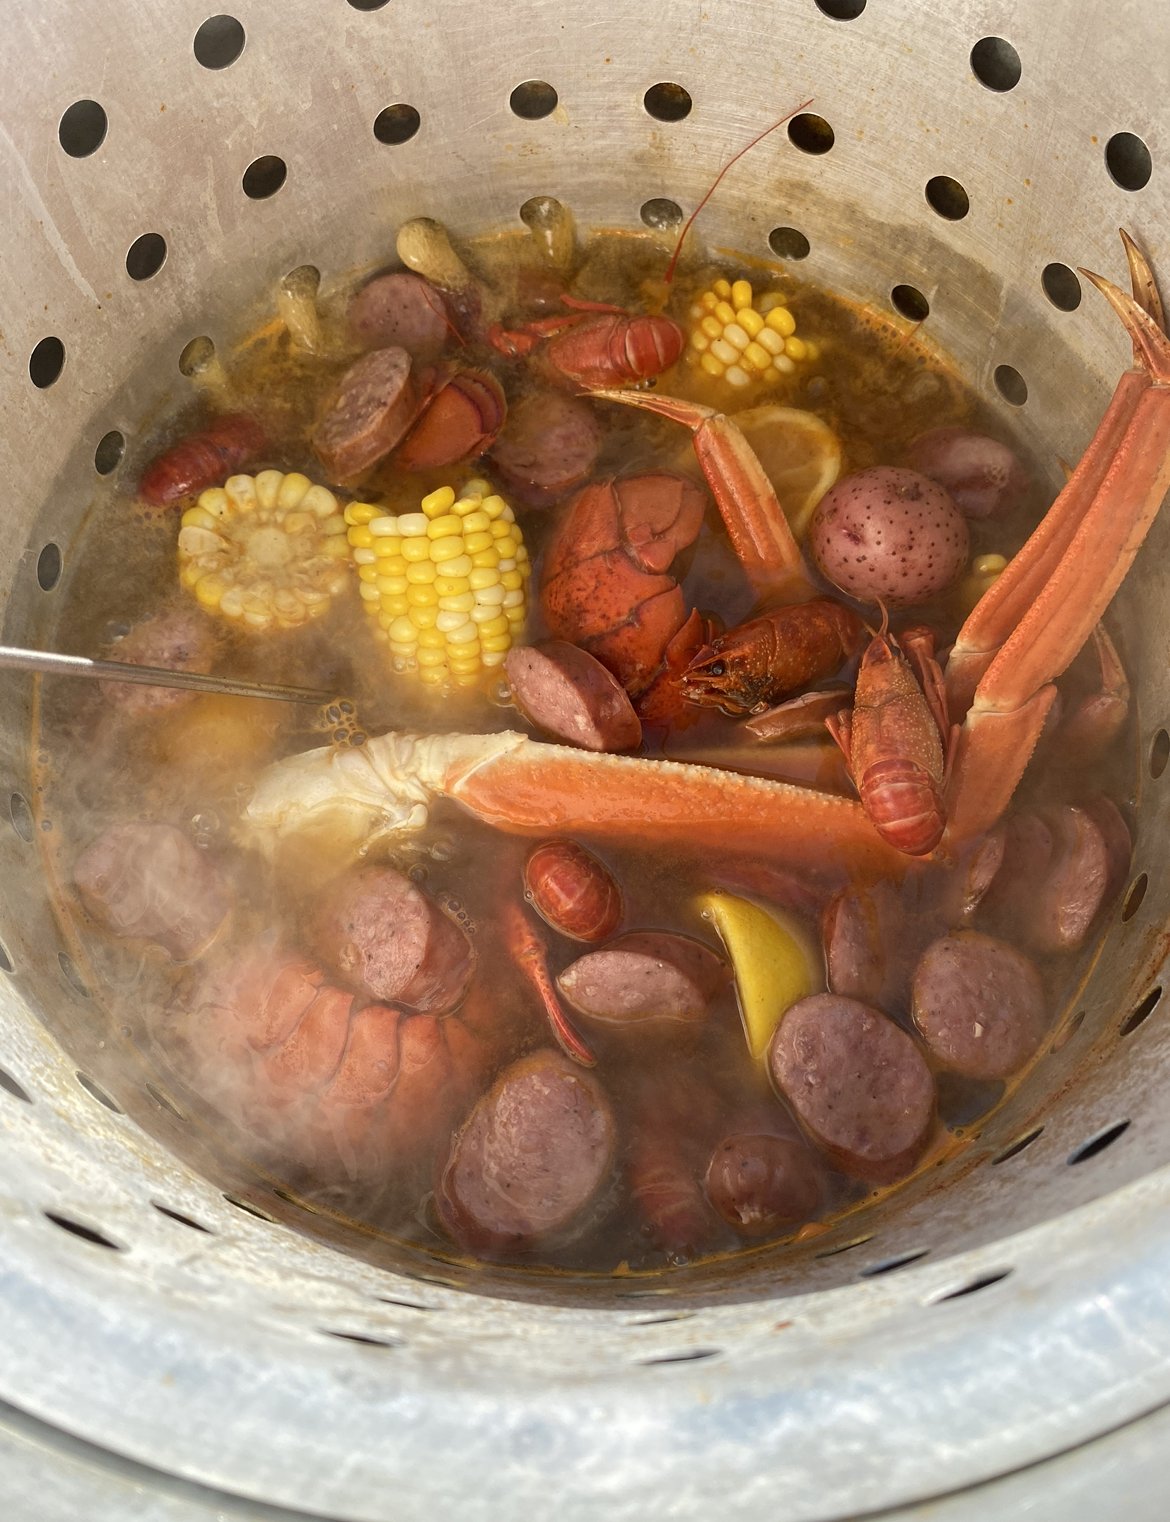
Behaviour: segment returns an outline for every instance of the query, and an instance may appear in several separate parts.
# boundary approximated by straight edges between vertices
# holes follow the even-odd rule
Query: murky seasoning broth
[[[218,1145],[297,1197],[434,1252],[604,1273],[646,1271],[808,1234],[955,1147],[1043,1052],[1128,857],[1119,739],[1042,745],[1004,826],[963,850],[874,877],[779,860],[746,834],[700,849],[605,830],[573,830],[621,901],[594,941],[570,938],[538,913],[525,863],[562,829],[509,834],[439,796],[419,830],[380,831],[335,813],[259,837],[247,812],[273,763],[321,747],[353,766],[381,733],[550,735],[517,712],[501,650],[548,637],[540,587],[585,484],[665,470],[704,488],[688,434],[676,421],[582,395],[550,360],[556,318],[597,319],[560,297],[674,317],[687,341],[682,357],[648,380],[653,391],[741,416],[803,545],[825,490],[875,467],[939,463],[919,442],[939,428],[1003,439],[972,393],[916,333],[770,268],[691,260],[667,288],[657,240],[603,233],[576,243],[568,214],[553,210],[531,236],[480,239],[461,248],[468,284],[428,287],[429,320],[393,286],[375,301],[369,273],[326,295],[301,271],[230,354],[195,353],[191,397],[137,449],[136,471],[224,417],[252,419],[264,437],[172,503],[149,502],[129,469],[74,547],[57,648],[321,690],[336,696],[320,707],[139,687],[45,682],[37,737],[45,842],[63,916],[95,995],[93,1018],[126,1037]],[[758,714],[695,705],[673,689],[647,712],[647,681],[633,679],[643,736],[629,751],[856,796],[841,750],[818,719],[796,740],[757,739]],[[450,427],[490,426],[498,395],[507,400],[498,442],[457,463],[402,468],[400,445],[353,466],[386,419],[348,417],[340,445],[321,426],[357,362],[402,346],[419,397],[445,379],[459,392]],[[967,518],[961,563],[941,587],[889,609],[894,632],[927,624],[940,652],[1043,511],[1043,496],[1020,462],[989,516]],[[221,541],[222,492],[201,519],[199,490],[265,471],[299,473],[335,494],[335,510],[292,507],[228,548],[257,562],[213,587],[189,566]],[[708,493],[700,522],[670,572],[711,639],[744,624],[760,608]],[[761,709],[836,683],[848,709],[861,651],[882,620],[875,598],[845,598],[815,572],[812,590],[861,615],[852,650]],[[379,540],[405,546],[425,498],[431,525],[464,516],[450,560],[402,557],[412,576],[385,575]],[[778,368],[735,386],[721,360],[732,327]],[[1099,895],[1068,907],[1056,871],[1091,859]],[[460,654],[454,586],[492,593]],[[1087,655],[1062,685],[1066,717],[1096,678]],[[526,548],[454,577],[444,568],[514,544],[513,517]],[[562,1052],[541,991],[542,973],[570,1037]],[[1021,914],[1021,890],[1050,913]]]

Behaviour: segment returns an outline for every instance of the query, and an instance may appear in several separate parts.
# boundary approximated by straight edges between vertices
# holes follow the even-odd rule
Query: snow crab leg
[[[833,882],[876,874],[901,876],[908,859],[881,840],[856,800],[705,766],[595,753],[532,740],[508,731],[483,736],[383,734],[359,749],[318,748],[277,763],[263,772],[245,813],[242,828],[248,842],[271,852],[282,836],[318,826],[358,842],[424,828],[433,801],[448,797],[478,819],[511,833],[548,835],[549,830],[619,843],[653,839],[655,844],[712,848],[804,867]]]
[[[1056,696],[1055,682],[1084,646],[1123,581],[1170,487],[1170,348],[1149,267],[1129,238],[1125,239],[1135,290],[1133,298],[1099,275],[1081,271],[1105,296],[1131,335],[1138,366],[1121,377],[1109,407],[1085,453],[1044,520],[962,627],[947,666],[946,683],[952,721],[961,722],[946,800],[950,838],[957,841],[979,835],[1005,811],[1031,755]]]

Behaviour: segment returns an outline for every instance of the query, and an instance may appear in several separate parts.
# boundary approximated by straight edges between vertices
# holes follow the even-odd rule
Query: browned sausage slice
[[[313,447],[334,481],[342,483],[352,480],[390,452],[402,439],[416,415],[416,390],[411,375],[411,358],[404,348],[394,346],[373,351],[357,361],[345,372],[325,407],[313,437]]]
[[[641,724],[622,685],[596,658],[566,641],[550,640],[537,645],[514,647],[505,658],[504,669],[516,706],[531,724],[565,743],[592,751],[618,751],[632,748],[641,742]]]
[[[441,1217],[458,1242],[469,1247],[507,1251],[544,1239],[560,1237],[578,1224],[608,1178],[614,1161],[615,1123],[610,1107],[597,1081],[559,1053],[541,1051],[510,1066],[481,1100],[455,1138],[437,1197]]]
[[[579,958],[561,973],[557,981],[562,995],[582,1016],[625,1027],[690,1024],[704,1020],[711,997],[727,975],[724,962],[698,940],[666,932],[636,932],[618,938],[607,947]]]
[[[370,348],[398,347],[404,349],[417,361],[428,362],[436,358],[454,329],[448,317],[442,294],[423,277],[412,272],[396,272],[377,276],[357,292],[350,303],[348,315],[350,328],[359,342]]]
[[[213,940],[230,908],[230,897],[215,867],[181,830],[167,824],[133,821],[110,826],[84,850],[74,866],[74,883],[86,909],[108,930],[118,937],[147,939],[161,945],[177,962],[193,958]]]
[[[313,935],[323,961],[347,987],[372,999],[428,1013],[443,1013],[454,1008],[464,996],[475,965],[474,951],[463,929],[408,878],[389,867],[377,866],[350,873],[330,888],[327,902],[318,910]]]
[[[821,1183],[818,1171],[805,1143],[799,1138],[766,1133],[732,1134],[723,1139],[713,1152],[705,1177],[706,1193],[712,1205],[727,1223],[745,1237],[769,1236],[797,1223],[809,1220],[817,1211],[821,1197]]]
[[[512,409],[504,428],[491,453],[497,471],[517,499],[532,507],[547,507],[585,480],[591,474],[601,448],[602,430],[588,402],[562,391],[542,391],[525,398]]]
[[[906,1171],[920,1154],[933,1124],[936,1091],[929,1067],[913,1039],[880,1012],[854,1000],[824,993],[799,1001],[784,1015],[768,1053],[772,1080],[806,1129],[843,1171],[877,1182],[890,1182]]]
[[[1043,983],[1035,966],[1025,955],[1007,943],[976,932],[966,931],[939,938],[926,950],[915,973],[912,997],[912,1017],[934,1059],[943,1067],[972,1078],[987,1080],[1007,1078],[1019,1069],[1037,1049],[1047,1024]]]
[[[142,619],[108,651],[111,659],[139,666],[155,666],[180,671],[208,673],[218,650],[218,638],[206,617],[194,608],[174,606]],[[136,718],[172,709],[190,701],[198,694],[183,689],[129,684],[124,682],[104,681],[100,683],[103,695],[111,705],[127,715]]]

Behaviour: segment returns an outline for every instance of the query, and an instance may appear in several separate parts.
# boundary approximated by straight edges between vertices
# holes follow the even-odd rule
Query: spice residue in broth
[[[111,1029],[127,1031],[213,1136],[298,1196],[441,1255],[464,1250],[572,1271],[650,1271],[690,1257],[759,1247],[754,1230],[736,1231],[709,1207],[704,1181],[715,1143],[746,1128],[802,1150],[816,1181],[816,1202],[763,1238],[783,1241],[870,1197],[888,1182],[838,1168],[770,1087],[763,1063],[749,1055],[731,978],[709,993],[706,1018],[666,1038],[571,1018],[591,1043],[616,1130],[602,1180],[570,1221],[530,1240],[481,1238],[434,1204],[450,1140],[507,1070],[553,1044],[538,997],[500,935],[501,902],[518,901],[530,841],[502,834],[441,803],[418,838],[357,844],[325,828],[285,841],[270,862],[240,845],[240,817],[260,769],[323,742],[350,747],[354,731],[482,732],[523,727],[496,669],[475,686],[437,693],[393,666],[355,595],[338,596],[323,617],[300,629],[260,633],[208,622],[216,672],[328,690],[352,704],[345,717],[243,699],[200,697],[145,714],[119,711],[108,692],[48,682],[40,714],[44,809],[58,825],[46,847],[72,938],[80,943]],[[950,424],[997,431],[952,371],[910,331],[777,272],[758,283],[782,294],[802,333],[816,339],[816,359],[774,387],[727,394],[682,362],[658,381],[661,391],[733,409],[775,400],[821,418],[843,443],[842,474],[899,460],[922,432]],[[318,969],[324,909],[355,871],[384,864],[404,874],[465,937],[474,971],[455,1011],[396,1013]],[[108,828],[134,821],[171,826],[230,880],[231,912],[206,945],[177,960],[136,934],[108,935],[82,910],[72,883],[79,855]],[[349,284],[320,302],[321,352],[297,350],[283,324],[262,318],[225,360],[227,391],[203,396],[160,428],[142,460],[225,408],[264,415],[271,443],[262,465],[326,480],[311,443],[323,399],[359,353],[345,325]],[[118,640],[146,618],[195,605],[175,580],[175,513],[147,512],[128,490],[111,500],[77,547],[56,638],[59,648],[118,655]],[[713,886],[780,909],[816,943],[821,889],[770,890],[768,876],[654,846],[639,850],[583,839],[620,885],[626,908],[620,929],[688,936],[725,955],[698,903]],[[692,709],[684,725],[647,727],[642,751],[850,792],[841,755],[828,740],[762,747],[719,712]],[[657,240],[599,232],[580,248],[570,287],[576,298],[683,316],[698,293],[735,267],[693,263],[670,290],[660,282],[665,260]],[[468,264],[497,291],[508,321],[556,313],[558,281],[527,234],[479,239],[467,248]],[[592,477],[663,468],[699,478],[685,434],[672,422],[597,403],[604,436]],[[753,601],[712,511],[675,569],[686,603],[728,629],[750,613]],[[1002,1082],[937,1074],[938,1127],[903,1172],[946,1150],[1026,1072],[1027,1062]],[[490,460],[408,475],[382,462],[340,501],[359,497],[393,513],[415,512],[425,494],[492,471]],[[1120,785],[1118,750],[1093,770],[1030,773],[1023,799],[1031,809]],[[545,383],[534,370],[473,343],[452,346],[448,359],[495,370],[513,406]],[[1008,517],[971,525],[971,555],[1013,552],[1036,518],[1034,492]],[[363,1020],[390,1044],[366,1072],[345,1069],[346,1031]],[[536,567],[566,504],[516,512]],[[534,919],[553,978],[594,947],[568,940]],[[951,638],[965,613],[955,589],[912,610]],[[1039,956],[1052,1021],[1076,967],[1068,957]],[[234,998],[263,1009],[264,1038],[214,1024]],[[921,875],[910,875],[897,911],[926,924]],[[439,1132],[400,1169],[396,1149],[412,1147],[439,1114]],[[401,1115],[377,1088],[396,1061]],[[532,578],[526,638],[544,635]],[[913,1030],[904,1004],[885,1010],[903,1030]],[[232,981],[236,961],[253,968],[243,989]],[[313,1071],[316,1092],[297,1090],[297,1074]],[[283,1049],[296,1015],[298,1056]]]

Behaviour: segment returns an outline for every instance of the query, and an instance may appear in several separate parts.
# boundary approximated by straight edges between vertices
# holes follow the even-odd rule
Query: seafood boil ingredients
[[[664,281],[658,244],[605,233],[579,242],[570,212],[545,198],[523,234],[459,244],[425,217],[396,229],[396,261],[332,292],[305,266],[280,281],[233,352],[203,355],[201,386],[91,515],[64,594],[59,643],[126,661],[327,689],[337,696],[319,712],[152,687],[45,688],[35,744],[61,916],[113,1049],[128,1043],[231,1169],[276,1180],[283,1196],[352,1220],[398,1249],[610,1274],[652,1272],[751,1244],[800,1240],[954,1150],[1045,1049],[1130,869],[1124,764],[1129,695],[1123,660],[1101,622],[1170,481],[1170,348],[1144,259],[1126,239],[1136,298],[1093,276],[1132,336],[1137,357],[1069,482],[1046,504],[1057,461],[1023,459],[992,416],[922,342],[790,277],[695,260]]]

